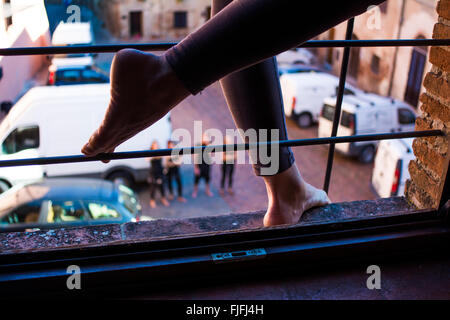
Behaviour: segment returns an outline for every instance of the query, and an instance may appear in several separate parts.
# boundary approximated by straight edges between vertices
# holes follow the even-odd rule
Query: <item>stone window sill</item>
[[[121,244],[154,241],[165,239],[189,237],[195,234],[205,235],[259,229],[263,228],[262,222],[264,211],[238,214],[231,214],[212,217],[201,217],[182,220],[168,220],[164,219],[134,223],[116,224],[47,230],[24,233],[0,233],[0,256],[23,253],[51,251],[78,248],[90,248],[110,246]],[[312,209],[304,214],[299,225],[309,225],[332,222],[336,223],[351,220],[415,212],[416,208],[410,204],[402,197],[390,198],[366,201],[358,201],[332,204],[324,207]],[[280,226],[277,228],[288,228],[291,226]]]

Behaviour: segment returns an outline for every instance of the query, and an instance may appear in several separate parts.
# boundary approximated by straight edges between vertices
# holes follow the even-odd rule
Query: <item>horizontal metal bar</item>
[[[174,42],[161,42],[159,43],[146,43],[138,44],[134,43],[128,44],[98,45],[85,45],[63,46],[33,47],[6,48],[0,49],[0,56],[36,55],[68,54],[85,53],[99,53],[116,52],[122,49],[129,48],[145,51],[165,51],[178,43]],[[450,39],[381,39],[379,40],[311,40],[304,43],[299,46],[305,48],[334,47],[359,47],[402,46],[450,46]]]
[[[210,153],[221,152],[231,150],[247,150],[257,148],[258,146],[275,144],[280,146],[289,147],[320,145],[334,143],[346,143],[364,141],[369,141],[418,137],[442,136],[445,134],[440,130],[428,130],[426,131],[417,131],[397,133],[372,134],[366,135],[331,137],[306,139],[290,140],[274,141],[254,143],[221,145],[211,146],[201,146],[181,148],[138,151],[110,153],[106,153],[93,157],[88,157],[81,155],[62,156],[24,159],[8,160],[0,161],[0,167],[13,167],[18,166],[41,165],[88,162],[106,160],[113,160],[137,158],[145,158],[165,156],[169,156],[173,154],[183,155],[200,153],[207,148]]]

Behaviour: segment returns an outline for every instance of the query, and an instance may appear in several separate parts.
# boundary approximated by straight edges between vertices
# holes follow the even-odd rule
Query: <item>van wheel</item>
[[[313,121],[312,122],[312,118],[311,114],[304,112],[297,116],[297,124],[302,128],[307,128],[311,126]]]
[[[121,184],[131,188],[133,186],[134,180],[130,173],[129,173],[125,171],[118,171],[110,174],[106,179],[116,184]]]
[[[362,149],[358,157],[359,161],[363,163],[370,163],[374,161],[375,155],[375,150],[374,146],[370,145],[371,146],[367,146]]]
[[[0,194],[5,192],[6,191],[11,188],[11,185],[7,182],[3,180],[0,180]]]

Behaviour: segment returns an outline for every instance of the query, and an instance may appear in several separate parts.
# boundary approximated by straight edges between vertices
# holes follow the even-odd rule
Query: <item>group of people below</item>
[[[182,158],[178,155],[170,155],[172,156],[150,158],[150,167],[148,180],[150,196],[150,204],[151,208],[156,208],[156,192],[159,191],[161,198],[161,203],[165,206],[169,206],[169,200],[174,200],[174,180],[177,187],[177,200],[183,203],[188,202],[183,195],[183,185],[180,168],[182,163]],[[207,153],[196,154],[197,158],[194,162],[194,186],[192,194],[193,198],[197,198],[200,180],[204,180],[205,184],[205,194],[210,197],[214,196],[210,187],[212,162]],[[222,174],[219,194],[224,195],[226,185],[229,194],[233,195],[233,178],[234,168],[237,156],[236,151],[225,151],[223,155],[221,167]],[[203,135],[202,139],[201,146],[208,146],[211,142],[208,136]],[[158,141],[154,140],[150,148],[152,150],[159,149]],[[172,141],[168,141],[167,146],[168,149],[173,149],[176,144]],[[227,144],[229,139],[225,137],[224,144]],[[166,199],[166,184],[168,189],[168,196]]]

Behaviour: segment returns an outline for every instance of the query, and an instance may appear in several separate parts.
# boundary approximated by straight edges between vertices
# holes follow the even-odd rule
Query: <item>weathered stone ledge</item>
[[[262,222],[264,211],[249,213],[233,214],[210,217],[201,217],[182,220],[168,220],[164,219],[134,223],[116,224],[75,228],[54,229],[45,231],[38,231],[27,233],[0,233],[0,255],[5,255],[28,252],[45,251],[70,248],[99,247],[122,243],[151,241],[202,233],[216,233],[263,228]],[[412,212],[416,210],[402,197],[384,199],[338,203],[319,208],[315,208],[306,212],[302,218],[301,225],[329,222],[336,222],[351,219]]]

